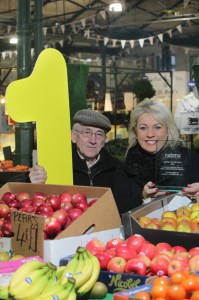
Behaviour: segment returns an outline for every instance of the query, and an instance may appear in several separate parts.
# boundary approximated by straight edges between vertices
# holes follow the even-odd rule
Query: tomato
[[[147,292],[141,291],[143,292],[139,292],[134,295],[134,297],[137,299],[148,300],[152,299],[150,298],[150,294]]]
[[[152,285],[153,283],[153,286],[157,284],[158,285],[162,284],[161,285],[163,284],[164,285],[168,285],[169,281],[169,279],[167,277],[161,276],[159,277],[158,277],[154,279]]]
[[[181,300],[186,298],[186,291],[184,287],[178,284],[175,284],[171,285],[167,287],[166,298],[168,300]]]
[[[195,293],[194,291],[190,298],[190,300],[199,300],[199,291],[195,291]]]
[[[185,279],[186,279],[188,275],[184,272],[182,271],[177,271],[173,273],[172,273],[170,277],[170,280],[171,284],[176,284],[180,283]]]
[[[152,298],[154,299],[161,298],[159,297],[165,298],[166,296],[166,294],[168,286],[167,284],[156,284],[152,286],[151,293]]]

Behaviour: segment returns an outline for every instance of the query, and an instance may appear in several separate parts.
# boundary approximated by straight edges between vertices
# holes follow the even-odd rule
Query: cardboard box
[[[137,219],[142,216],[147,216],[151,218],[155,217],[160,218],[163,212],[167,210],[171,210],[175,211],[178,208],[184,205],[189,205],[192,203],[191,200],[182,194],[173,194],[175,195],[166,196],[160,198],[146,205],[140,206],[137,208],[122,215],[122,219],[124,228],[124,234],[126,239],[131,235],[137,233],[143,235],[146,239],[155,244],[159,242],[169,242],[172,246],[179,245],[184,246],[188,250],[191,248],[199,245],[198,239],[199,235],[196,233],[178,232],[168,231],[162,230],[148,229],[143,228],[138,224]]]
[[[104,236],[105,241],[113,237],[117,237],[122,234],[120,229],[121,223],[121,219],[112,194],[111,189],[107,188],[78,186],[71,186],[43,184],[38,185],[29,183],[6,183],[0,190],[0,199],[5,192],[17,193],[23,191],[29,192],[32,197],[35,192],[42,192],[48,195],[58,195],[65,191],[71,194],[79,192],[85,194],[88,199],[98,199],[95,203],[67,228],[53,240],[44,240],[43,230],[44,226],[44,219],[43,217],[16,211],[12,212],[12,227],[15,233],[14,237],[12,239],[12,244],[11,248],[17,253],[19,253],[25,256],[32,256],[37,255],[58,265],[60,258],[75,253],[78,244],[82,245],[93,237],[97,237],[98,232],[101,239]]]

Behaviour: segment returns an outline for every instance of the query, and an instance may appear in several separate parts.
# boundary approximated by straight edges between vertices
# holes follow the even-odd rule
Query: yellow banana
[[[22,278],[18,285],[11,288],[9,286],[9,296],[13,297],[16,299],[25,299],[29,297],[35,296],[42,292],[44,288],[48,281],[51,270],[47,267],[43,267],[45,268],[38,269],[31,272]]]
[[[75,287],[77,289],[83,285],[84,283],[88,281],[92,274],[93,270],[93,264],[92,260],[88,256],[86,250],[79,255],[79,256],[82,261],[83,261],[83,266],[82,264],[80,271],[77,266],[77,268],[74,275],[73,276],[74,279],[76,280]]]
[[[18,285],[20,283],[21,279],[32,271],[36,270],[45,266],[47,264],[42,262],[41,262],[37,260],[32,260],[25,263],[16,270],[13,275],[10,281],[9,285],[9,289],[11,289]]]
[[[70,292],[70,293],[67,298],[67,300],[76,300],[77,297],[75,285],[74,285],[71,291]]]
[[[81,297],[82,296],[89,292],[97,280],[99,276],[100,270],[100,265],[98,259],[87,250],[86,251],[86,252],[88,256],[92,262],[93,266],[93,270],[91,275],[89,279],[79,288],[77,290],[77,295]]]
[[[45,293],[45,295],[40,295],[39,300],[52,300],[56,299],[63,300],[67,300],[70,294],[74,288],[75,286],[75,279],[73,278],[68,278],[67,283],[62,284],[57,286],[48,293]]]
[[[8,293],[8,286],[4,286],[0,287],[0,299],[9,299],[8,296],[9,298]]]
[[[68,278],[72,277],[77,267],[79,261],[78,259],[79,255],[77,251],[74,256],[67,264],[68,265],[66,265],[61,278],[60,280],[60,284],[66,283],[68,280]]]
[[[51,274],[51,272],[47,272],[46,274],[41,277],[41,278],[36,281],[35,282],[27,291],[26,289],[26,293],[22,292],[24,293],[19,297],[16,299],[21,300],[34,300],[40,298],[41,293],[48,288],[49,288],[49,282],[51,282],[53,284],[51,280],[52,279]]]
[[[63,272],[65,268],[65,266],[59,266],[61,267],[57,267],[56,274],[58,280],[59,282],[63,274]]]

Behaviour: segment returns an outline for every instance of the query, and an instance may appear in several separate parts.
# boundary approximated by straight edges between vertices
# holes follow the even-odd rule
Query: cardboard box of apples
[[[58,265],[61,258],[67,255],[73,254],[80,245],[84,246],[90,239],[95,238],[101,239],[105,242],[111,238],[117,237],[122,235],[121,228],[121,221],[111,190],[107,188],[88,187],[76,186],[50,185],[49,184],[41,185],[25,183],[6,183],[0,190],[0,219],[2,222],[0,244],[0,250],[8,251],[12,248],[15,253],[19,253],[24,256],[33,256],[38,255],[46,260]],[[79,201],[81,205],[76,205]]]
[[[180,245],[188,249],[193,248],[191,247],[199,246],[197,229],[199,229],[199,212],[195,211],[195,226],[197,227],[195,232],[191,232],[191,230],[187,230],[187,225],[185,225],[186,213],[184,209],[185,206],[192,208],[193,202],[188,198],[182,194],[172,194],[174,195],[165,196],[153,201],[150,203],[139,207],[133,210],[122,215],[122,219],[124,227],[125,238],[135,233],[139,233],[149,240],[155,244],[159,242],[164,242],[166,241],[172,245]],[[162,229],[158,229],[155,224],[146,228],[141,224],[140,219],[141,217],[143,222],[149,218],[157,221],[158,219],[161,220],[162,215],[167,211],[167,218],[170,211],[170,216],[180,208],[184,208],[181,210],[182,216],[179,218],[183,219],[183,225],[181,225],[180,231],[177,231],[175,227],[171,225],[171,222],[167,222],[166,226]]]

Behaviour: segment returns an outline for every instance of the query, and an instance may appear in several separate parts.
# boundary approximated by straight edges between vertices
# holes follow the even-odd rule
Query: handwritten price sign
[[[70,124],[70,116],[68,90],[68,80],[66,63],[61,53],[54,49],[49,48],[42,51],[38,58],[33,71],[29,77],[12,82],[8,87],[6,91],[6,108],[10,117],[16,122],[36,122],[37,140],[38,164],[43,166],[46,169],[48,177],[47,184],[58,184],[73,185],[72,166],[71,135]]]
[[[44,235],[45,221],[43,217],[32,214],[28,214],[15,210],[17,211],[12,211],[11,216],[12,227],[14,235],[12,239],[12,247],[15,252],[25,256],[31,256],[38,255],[43,258],[44,250],[44,242],[43,244]]]

